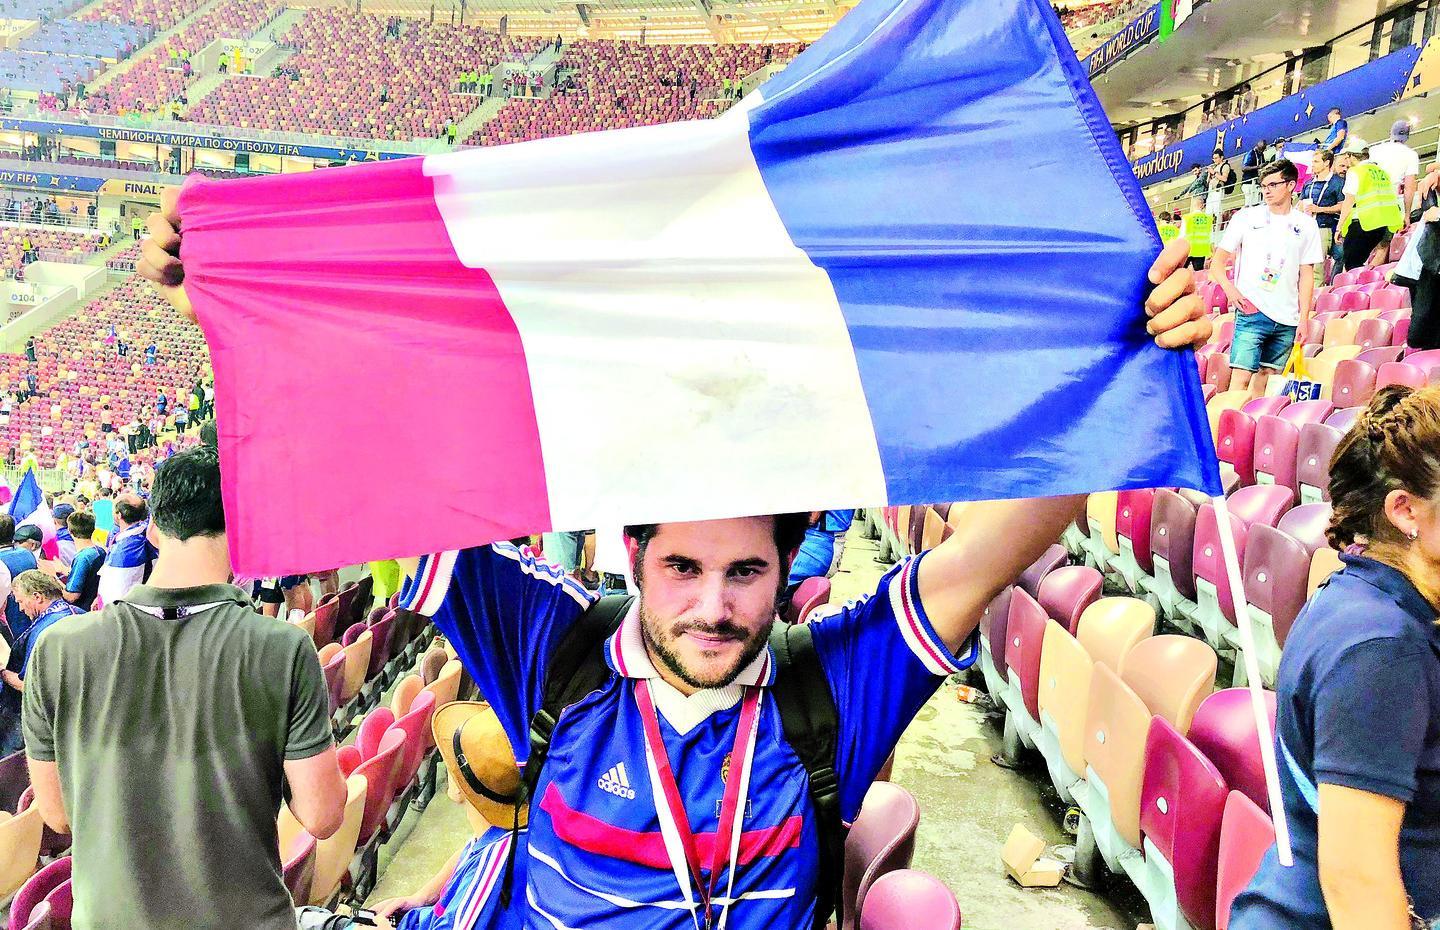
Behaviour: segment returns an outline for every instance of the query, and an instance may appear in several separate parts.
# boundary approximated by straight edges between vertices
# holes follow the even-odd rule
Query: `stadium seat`
[[[1408,290],[1402,287],[1389,286],[1372,292],[1369,304],[1370,310],[1389,311],[1410,307],[1410,296]]]
[[[1119,553],[1116,537],[1117,492],[1099,492],[1088,495],[1086,506],[1087,535],[1083,544],[1086,564],[1097,568],[1102,572],[1106,571],[1110,561]]]
[[[1186,732],[1201,701],[1213,688],[1218,659],[1207,644],[1187,636],[1161,635],[1141,640],[1125,656],[1123,678],[1101,662],[1093,666],[1085,735],[1085,778],[1070,790],[1083,813],[1076,853],[1076,872],[1083,881],[1097,880],[1100,860],[1113,872],[1123,871],[1135,878],[1143,867],[1140,845],[1140,793],[1144,770],[1146,741],[1152,716],[1162,717],[1180,732]]]
[[[424,686],[424,682],[419,675],[411,674],[400,680],[392,695],[390,708],[395,718],[402,716],[408,711],[415,697],[420,693]]]
[[[879,878],[872,886],[866,899],[867,908],[861,920],[860,930],[960,930],[962,923],[961,911],[955,895],[938,878],[923,872],[908,869],[892,872]]]
[[[1146,744],[1140,820],[1144,846],[1144,866],[1135,880],[1149,904],[1157,927],[1214,927],[1214,900],[1217,872],[1220,821],[1228,789],[1223,776],[1200,751],[1163,718],[1152,720]]]
[[[1397,361],[1404,350],[1401,346],[1387,345],[1364,349],[1354,359],[1369,365],[1376,370],[1385,363]]]
[[[927,551],[933,548],[942,541],[946,524],[944,519],[936,508],[932,507],[925,510],[921,542],[921,551]]]
[[[304,613],[290,622],[304,630],[311,639],[313,644],[316,636],[316,620],[314,612],[310,613]]]
[[[342,647],[337,643],[331,643],[321,650],[320,659],[324,676],[330,699],[331,714],[338,712],[344,703],[343,696],[345,684],[345,668],[346,658]]]
[[[1407,317],[1394,323],[1392,331],[1392,346],[1405,347],[1408,342],[1409,331],[1411,324],[1411,318]]]
[[[1302,544],[1308,556],[1318,549],[1329,547],[1326,533],[1332,516],[1332,508],[1328,503],[1304,504],[1291,509],[1282,516],[1276,527]]]
[[[317,647],[322,647],[334,641],[341,610],[341,606],[337,599],[331,598],[321,602],[316,608],[314,614],[315,640]]]
[[[1302,426],[1297,446],[1296,480],[1299,486],[1299,502],[1305,504],[1329,500],[1328,483],[1331,457],[1343,434],[1340,430],[1332,426],[1311,423]]]
[[[1226,634],[1234,629],[1235,618],[1229,575],[1224,562],[1220,527],[1214,505],[1207,502],[1197,512],[1192,558],[1196,595],[1193,608],[1183,607],[1176,622],[1183,628],[1196,629],[1215,649],[1226,648]],[[1256,525],[1274,526],[1280,518],[1294,503],[1294,495],[1289,489],[1278,485],[1258,485],[1239,489],[1228,500],[1237,557],[1243,567],[1249,530]]]
[[[24,930],[68,930],[68,923],[59,928],[52,919],[50,905],[42,901],[30,912],[30,917],[27,923],[23,925]]]
[[[385,734],[397,719],[391,709],[382,707],[376,709],[365,715],[356,731],[355,747],[360,753],[362,759],[368,759],[378,753]]]
[[[1333,411],[1324,421],[1324,425],[1337,429],[1343,434],[1348,431],[1363,408],[1355,407],[1339,408]]]
[[[1219,392],[1206,404],[1207,414],[1212,436],[1218,443],[1218,434],[1221,414],[1227,410],[1239,410],[1252,399],[1248,391],[1240,390]]]
[[[1099,598],[1103,584],[1103,576],[1095,569],[1088,566],[1063,566],[1048,574],[1041,583],[1037,600],[1050,617],[1058,621],[1073,635],[1083,612]]]
[[[1357,359],[1341,360],[1336,365],[1330,387],[1330,400],[1338,407],[1362,406],[1366,404],[1375,391],[1376,371],[1368,364]]]
[[[866,898],[875,881],[885,874],[909,867],[914,853],[915,834],[921,816],[918,801],[905,789],[890,782],[876,782],[867,790],[860,812],[845,839],[840,926],[846,930],[859,926]]]
[[[1120,491],[1118,495],[1116,521],[1116,534],[1119,553],[1110,566],[1111,570],[1121,578],[1132,592],[1139,592],[1141,579],[1153,570],[1150,543],[1151,522],[1155,493],[1153,489]]]
[[[1006,712],[1004,728],[1005,752],[1007,758],[1016,759],[1020,747],[1016,741],[1032,748],[1038,726],[1038,698],[1041,660],[1047,615],[1043,607],[1025,591],[1017,588],[1011,596],[1007,629],[1007,686],[1000,695]]]
[[[350,629],[359,631],[350,642],[341,647],[345,657],[345,673],[341,694],[342,704],[347,704],[359,694],[364,683],[368,671],[373,641],[373,637],[369,627],[357,622]]]
[[[1321,422],[1334,408],[1329,400],[1313,400],[1289,405],[1276,416],[1261,416],[1257,422],[1254,445],[1254,462],[1255,482],[1261,484],[1277,484],[1288,488],[1298,495],[1298,484],[1295,477],[1296,451],[1298,444],[1300,426],[1307,422]]]
[[[1214,386],[1217,393],[1228,388],[1231,372],[1228,355],[1217,349],[1204,357],[1202,371],[1202,384]]]
[[[364,817],[368,784],[367,778],[361,774],[350,774],[346,780],[347,797],[341,826],[330,838],[318,840],[311,894],[307,903],[323,906],[338,894],[341,883],[356,849]],[[281,810],[281,818],[292,817],[287,807]],[[302,829],[297,822],[289,829],[296,830]]]
[[[47,824],[42,831],[42,840],[40,854],[42,858],[52,859],[65,853],[69,850],[72,844],[72,837],[68,834],[56,833]],[[33,786],[27,786],[20,799],[17,806],[17,813],[26,809],[33,803],[34,797]]]
[[[436,709],[456,700],[464,665],[457,659],[451,659],[445,664],[439,677],[433,682],[424,686],[423,691],[434,695]],[[425,732],[428,742],[430,739],[428,728]]]
[[[998,708],[1008,679],[1007,654],[1009,606],[1015,587],[1004,588],[986,607],[980,621],[981,641],[980,665],[987,693],[991,696]]]
[[[1306,600],[1306,589],[1312,553],[1300,542],[1281,530],[1262,525],[1251,527],[1244,563],[1245,593],[1261,678],[1266,685],[1273,686],[1283,644],[1291,626]],[[1226,647],[1238,649],[1240,642],[1238,630],[1226,632]],[[1244,683],[1245,664],[1236,660],[1236,684]]]
[[[73,860],[68,856],[49,863],[25,881],[10,904],[7,930],[23,930],[28,927],[35,909],[61,885],[71,880]]]
[[[393,610],[379,608],[382,612],[380,616],[369,623],[372,636],[372,645],[370,661],[366,674],[367,681],[379,679],[391,656],[392,644],[392,636],[396,614]]]
[[[17,891],[37,870],[44,824],[38,806],[32,805],[27,809],[11,815],[8,811],[0,811],[0,898],[7,897]]]
[[[315,878],[318,843],[314,836],[302,829],[297,832],[287,832],[287,825],[296,823],[293,817],[281,820],[280,844],[283,880],[294,902],[307,902],[311,897]]]
[[[1218,853],[1215,930],[1228,930],[1231,910],[1234,900],[1252,881],[1265,854],[1275,843],[1274,825],[1265,810],[1244,794],[1232,789],[1227,796],[1223,813]]]
[[[440,675],[450,658],[443,647],[437,646],[431,646],[422,658],[419,664],[419,673],[424,683],[428,685],[437,679]]]
[[[1017,581],[1017,585],[1033,597],[1038,597],[1041,583],[1049,573],[1065,565],[1069,561],[1065,548],[1055,543],[1047,548],[1035,562],[1023,572]]]
[[[389,732],[399,731],[405,734],[405,750],[396,771],[397,792],[404,792],[414,780],[424,755],[433,740],[430,730],[430,724],[435,708],[435,697],[433,693],[423,691],[415,698],[406,714],[395,721]]]
[[[1101,662],[1120,674],[1126,654],[1140,641],[1152,634],[1155,622],[1154,610],[1136,598],[1116,597],[1101,599],[1088,607],[1079,621],[1079,639],[1069,633],[1064,626],[1052,619],[1047,622],[1041,659],[1039,699],[1040,729],[1035,739],[1048,767],[1053,785],[1064,801],[1072,800],[1069,789],[1080,779],[1084,769],[1085,724],[1093,664]]]
[[[1429,380],[1426,372],[1413,365],[1402,361],[1388,363],[1381,365],[1377,373],[1376,382],[1376,390],[1394,384],[1398,384],[1418,388],[1426,386]]]
[[[831,582],[828,578],[816,576],[804,579],[797,586],[791,598],[789,606],[786,611],[786,619],[792,623],[797,622],[800,612],[810,601],[818,596],[822,597],[821,603],[825,603],[828,599],[831,588]]]
[[[1152,575],[1141,580],[1142,587],[1167,620],[1176,617],[1182,604],[1194,601],[1195,593],[1193,582],[1192,555],[1197,507],[1176,491],[1161,489],[1155,492],[1151,526]]]
[[[1382,319],[1372,318],[1362,321],[1356,333],[1356,343],[1364,350],[1380,347],[1390,347],[1393,330],[1393,325]]]
[[[401,755],[406,745],[406,735],[403,731],[393,728],[385,734],[377,754],[363,761],[346,775],[363,779],[366,786],[364,807],[357,839],[357,845],[364,845],[375,835],[384,822],[385,816],[399,786],[397,775],[402,760]]]

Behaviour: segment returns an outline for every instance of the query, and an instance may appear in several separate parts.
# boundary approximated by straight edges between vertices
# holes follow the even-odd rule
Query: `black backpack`
[[[846,827],[840,815],[838,778],[834,768],[838,737],[838,719],[834,700],[814,648],[809,627],[776,622],[768,639],[776,659],[776,682],[768,689],[778,706],[785,738],[800,759],[808,775],[811,800],[816,815],[820,852],[818,887],[814,926],[823,930],[831,914],[839,909]],[[563,710],[604,685],[612,673],[603,658],[603,642],[618,629],[633,600],[633,595],[612,595],[601,598],[566,632],[547,666],[542,707],[532,717],[529,734],[530,754],[522,773],[525,798],[531,798],[547,756],[554,728]]]

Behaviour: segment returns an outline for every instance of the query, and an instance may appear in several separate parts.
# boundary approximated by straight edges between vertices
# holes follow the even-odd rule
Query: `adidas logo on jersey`
[[[630,787],[624,764],[621,762],[611,768],[601,776],[598,782],[598,788],[624,799],[632,799],[636,798],[636,792]]]

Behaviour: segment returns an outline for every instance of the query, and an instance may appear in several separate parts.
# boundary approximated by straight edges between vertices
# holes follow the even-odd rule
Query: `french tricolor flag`
[[[190,182],[181,199],[187,288],[212,349],[231,551],[236,570],[264,577],[472,545],[541,530],[829,508],[1044,495],[1145,486],[1220,487],[1194,364],[1188,355],[1154,348],[1142,325],[1145,272],[1160,246],[1149,213],[1108,124],[1046,0],[865,0],[778,76],[718,119],[595,133],[278,178]]]

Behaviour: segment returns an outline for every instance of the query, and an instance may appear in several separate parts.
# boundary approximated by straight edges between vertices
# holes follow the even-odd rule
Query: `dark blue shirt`
[[[103,548],[93,545],[85,549],[78,551],[72,563],[66,586],[67,592],[81,595],[74,603],[82,611],[90,611],[98,592],[99,578],[99,571],[105,560],[106,553]]]
[[[1342,556],[1345,566],[1318,591],[1296,621],[1285,644],[1278,675],[1276,744],[1282,796],[1290,828],[1295,862],[1291,869],[1279,865],[1274,847],[1266,854],[1252,885],[1235,900],[1231,930],[1328,930],[1331,925],[1318,878],[1317,784],[1343,786],[1399,800],[1407,804],[1400,837],[1401,876],[1418,914],[1428,922],[1440,920],[1440,759],[1440,630],[1435,611],[1401,572],[1367,557]]]
[[[37,568],[38,563],[34,554],[28,550],[15,546],[0,549],[0,561],[9,569],[12,579],[24,571]],[[12,593],[7,599],[5,607],[5,619],[13,636],[19,636],[28,626],[30,621],[19,608],[18,603]]]
[[[1322,207],[1336,206],[1343,198],[1344,178],[1333,173],[1324,181],[1313,179],[1305,184],[1301,191],[1300,196],[1302,202],[1309,202]],[[1329,214],[1315,214],[1313,218],[1321,229],[1338,229],[1339,215],[1335,213]]]
[[[1346,140],[1348,143],[1348,122],[1343,118],[1338,120],[1331,126],[1330,131],[1326,138],[1322,144],[1322,148],[1334,150],[1338,141],[1339,134],[1343,131],[1347,133]]]

